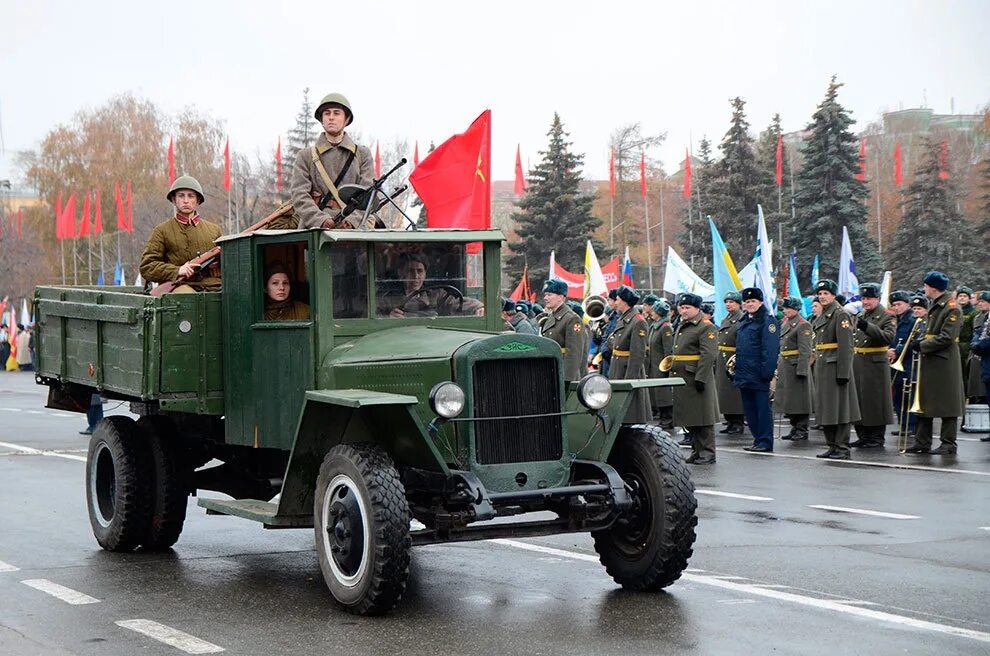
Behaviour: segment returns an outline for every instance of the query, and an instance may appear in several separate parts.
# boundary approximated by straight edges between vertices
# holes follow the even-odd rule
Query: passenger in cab
[[[291,292],[292,284],[287,271],[280,263],[275,263],[267,270],[265,278],[265,292],[264,319],[268,321],[304,321],[310,319],[310,305],[292,299]]]

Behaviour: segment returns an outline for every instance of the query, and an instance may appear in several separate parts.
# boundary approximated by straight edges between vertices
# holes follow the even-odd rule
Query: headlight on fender
[[[600,374],[590,374],[581,379],[578,388],[578,398],[581,404],[587,408],[593,410],[599,410],[607,406],[611,399],[612,393],[611,385],[608,379],[604,376]]]
[[[465,403],[465,393],[455,382],[446,381],[434,385],[430,392],[429,396],[430,406],[434,413],[446,419],[450,419],[457,416],[463,411]]]

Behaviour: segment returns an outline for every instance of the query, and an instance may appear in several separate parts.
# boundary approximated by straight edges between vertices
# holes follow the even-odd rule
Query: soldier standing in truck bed
[[[155,227],[148,240],[140,261],[140,274],[146,281],[158,283],[172,282],[182,275],[186,283],[177,287],[172,292],[219,291],[221,286],[218,266],[212,265],[203,272],[189,262],[213,248],[215,240],[222,236],[221,228],[216,224],[202,219],[196,209],[206,201],[200,183],[192,176],[184,175],[176,179],[165,196],[176,208],[176,214]]]

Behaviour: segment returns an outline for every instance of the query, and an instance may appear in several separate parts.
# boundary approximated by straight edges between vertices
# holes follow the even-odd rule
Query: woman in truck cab
[[[291,299],[291,282],[287,271],[281,263],[276,262],[267,270],[265,278],[265,296],[264,317],[265,321],[304,321],[310,319],[310,309],[308,305]]]

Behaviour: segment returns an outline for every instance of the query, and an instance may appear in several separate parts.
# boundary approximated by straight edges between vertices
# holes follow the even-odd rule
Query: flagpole
[[[87,272],[87,278],[92,281],[92,234],[88,234],[88,240],[87,255],[88,259]]]
[[[66,283],[66,270],[65,259],[64,237],[60,240],[61,254],[61,263],[62,283],[63,287]]]
[[[99,235],[100,257],[100,269],[101,273],[105,273],[104,248],[103,242],[104,240],[101,226],[101,234]]]
[[[652,252],[648,206],[648,193],[644,198],[644,215],[645,219],[648,261],[648,273],[649,285],[651,293],[654,291],[653,270],[653,265]]]
[[[660,219],[659,228],[660,226],[661,252],[661,268],[665,271],[666,262],[665,257],[666,253],[664,219],[664,212],[663,197],[665,189],[665,176],[661,171],[659,201]]]
[[[77,239],[74,239],[73,244],[72,254],[73,258],[73,284],[76,285],[78,284],[78,264],[77,243]]]

